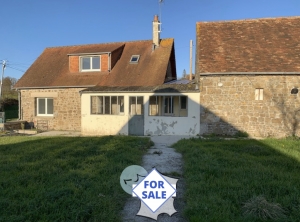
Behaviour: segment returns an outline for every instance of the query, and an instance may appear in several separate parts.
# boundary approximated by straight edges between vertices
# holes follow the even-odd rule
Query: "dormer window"
[[[99,56],[83,56],[81,57],[80,58],[80,68],[81,72],[98,71],[100,71],[100,67],[101,57]]]
[[[132,55],[131,60],[130,58],[130,63],[134,63],[132,64],[138,63],[140,56],[141,55]]]

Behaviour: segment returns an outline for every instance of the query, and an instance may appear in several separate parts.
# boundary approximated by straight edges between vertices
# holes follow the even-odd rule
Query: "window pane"
[[[187,98],[188,97],[184,96],[179,97],[181,98],[181,109],[186,109],[187,107]]]
[[[110,96],[105,96],[105,114],[110,114]]]
[[[90,69],[91,68],[90,65],[90,58],[88,57],[83,57],[82,59],[81,57],[82,63],[82,69]]]
[[[137,101],[136,112],[137,115],[143,115],[144,112],[143,107],[143,97],[137,97]]]
[[[104,105],[103,96],[99,96],[96,98],[98,98],[97,102],[98,102],[97,106],[98,106],[97,112],[99,113],[97,114],[103,114],[103,109]]]
[[[53,99],[48,98],[47,101],[47,114],[53,114]]]
[[[97,97],[95,96],[91,96],[91,114],[96,114],[97,112]]]
[[[124,113],[124,96],[119,96],[118,99],[119,100],[118,103],[119,101],[120,113]]]
[[[38,114],[45,114],[45,110],[46,112],[45,107],[46,103],[45,105],[45,99],[43,99],[39,98],[38,101]]]
[[[129,98],[130,102],[129,108],[129,112],[131,115],[135,115],[136,113],[136,107],[135,109],[136,105],[136,97],[131,97]]]
[[[91,114],[103,114],[103,97],[101,96],[91,96]]]
[[[165,103],[164,110],[165,114],[172,114],[173,112],[173,99],[170,95],[169,97],[165,97]]]
[[[98,56],[96,57],[92,57],[92,69],[100,69],[100,57]]]
[[[117,96],[112,96],[111,99],[111,114],[115,115],[118,114],[118,107],[117,100]]]
[[[155,96],[151,96],[150,98],[149,105],[150,103],[149,108],[150,108],[149,112],[149,115],[158,115],[158,110],[157,97]]]

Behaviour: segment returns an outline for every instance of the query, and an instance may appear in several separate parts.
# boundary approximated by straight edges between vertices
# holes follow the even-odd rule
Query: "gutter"
[[[170,94],[175,93],[173,94],[182,93],[198,93],[201,91],[199,90],[195,90],[193,91],[184,91],[168,92],[170,91],[163,92],[147,91],[80,91],[81,95],[83,92],[84,94],[87,93],[150,93],[163,94],[168,93]]]
[[[18,119],[21,120],[22,120],[21,109],[21,92],[18,90],[17,89],[18,95]]]
[[[52,89],[67,88],[87,88],[97,86],[95,85],[84,85],[82,86],[49,86],[33,87],[18,87],[12,88],[16,90],[23,89]]]
[[[95,52],[93,53],[78,53],[66,54],[69,56],[76,56],[79,55],[77,56],[84,55],[95,55],[108,54],[112,52]]]
[[[206,73],[200,73],[197,75],[201,76],[205,76],[222,75],[300,75],[300,72],[218,72],[210,73],[212,72],[208,72]]]

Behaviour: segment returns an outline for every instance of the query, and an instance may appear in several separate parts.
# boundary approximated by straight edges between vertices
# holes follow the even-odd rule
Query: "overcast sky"
[[[159,8],[159,0],[40,0],[0,0],[0,18],[1,22],[0,37],[0,60],[8,60],[8,66],[5,71],[5,76],[20,78],[23,74],[42,52],[47,47],[113,42],[141,40],[147,40],[152,38],[152,21],[155,14],[161,15],[162,29],[161,38],[174,38],[177,68],[177,76],[181,76],[184,68],[189,74],[189,41],[194,40],[194,54],[195,52],[195,35],[196,21],[213,21],[292,16],[300,15],[300,0],[180,0],[164,0],[161,6],[161,14]]]

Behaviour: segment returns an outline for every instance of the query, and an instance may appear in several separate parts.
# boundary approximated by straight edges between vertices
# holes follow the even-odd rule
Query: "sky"
[[[0,16],[1,20],[0,37],[0,62],[7,59],[7,66],[3,75],[19,79],[43,51],[47,47],[129,41],[152,39],[152,23],[154,15],[159,15],[162,26],[161,38],[175,38],[175,49],[177,76],[181,77],[184,69],[189,73],[190,40],[193,40],[193,70],[195,65],[196,22],[207,21],[220,21],[277,17],[296,16],[300,15],[300,0],[175,0],[164,0],[160,5],[158,0],[41,0],[0,0]]]

